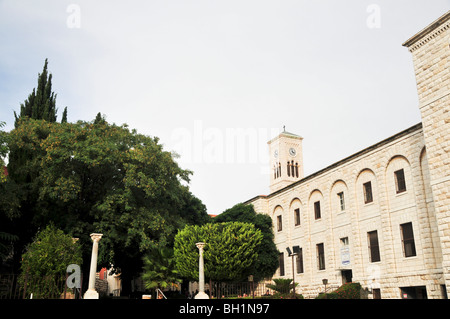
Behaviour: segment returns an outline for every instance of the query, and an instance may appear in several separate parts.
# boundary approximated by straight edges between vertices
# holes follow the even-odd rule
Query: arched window
[[[288,160],[287,165],[287,175],[290,176],[291,175],[290,172],[290,164]]]
[[[281,163],[278,163],[279,167],[278,168],[280,178],[281,176]]]
[[[298,162],[297,162],[295,166],[295,172],[297,179],[299,177]]]

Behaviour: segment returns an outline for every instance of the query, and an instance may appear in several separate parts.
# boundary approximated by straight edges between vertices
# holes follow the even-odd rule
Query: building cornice
[[[416,34],[406,41],[402,45],[408,48],[410,52],[412,52],[419,48],[437,36],[441,33],[450,28],[450,10],[443,15],[421,31]]]
[[[243,203],[248,204],[256,200],[261,199],[268,199],[281,193],[285,192],[290,189],[315,177],[319,176],[348,162],[388,144],[405,136],[416,132],[422,129],[422,122],[415,125],[392,136],[377,143],[358,152],[324,168],[316,172],[278,190],[267,195],[260,195],[248,200]]]

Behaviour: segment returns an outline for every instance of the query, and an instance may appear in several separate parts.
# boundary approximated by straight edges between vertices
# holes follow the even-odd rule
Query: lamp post
[[[200,242],[195,244],[197,245],[196,246],[199,250],[199,292],[195,297],[195,299],[209,299],[208,295],[204,292],[204,272],[203,253],[203,249],[206,244],[207,243]]]
[[[328,281],[328,279],[323,279],[322,281],[324,285],[324,293],[326,296],[326,288]]]
[[[293,285],[293,298],[295,298],[295,278],[294,255],[295,257],[298,253],[299,246],[294,246],[293,249],[294,252],[293,253],[289,247],[286,248],[289,256],[292,257],[292,267]]]

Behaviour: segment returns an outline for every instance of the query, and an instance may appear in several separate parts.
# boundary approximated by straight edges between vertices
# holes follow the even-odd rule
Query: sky
[[[20,105],[37,85],[37,78],[47,57],[60,118],[64,107],[68,106],[68,122],[92,121],[100,111],[110,123],[127,124],[142,134],[159,137],[164,149],[178,154],[177,160],[182,168],[193,170],[189,188],[206,206],[209,214],[218,214],[240,202],[269,193],[269,158],[267,142],[284,130],[303,136],[303,159],[305,177],[420,122],[412,56],[402,44],[450,9],[450,0],[313,0],[151,0],[97,0],[0,0],[0,121],[6,122],[6,132],[14,127],[13,111],[20,112]]]

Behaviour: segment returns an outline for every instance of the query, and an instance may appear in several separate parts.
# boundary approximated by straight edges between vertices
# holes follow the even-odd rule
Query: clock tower
[[[285,130],[273,139],[268,142],[269,147],[270,165],[271,172],[270,175],[270,192],[272,193],[290,184],[303,178],[303,167],[302,144],[303,137],[287,132]]]

